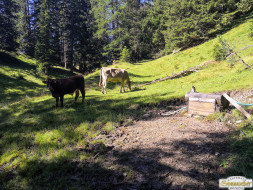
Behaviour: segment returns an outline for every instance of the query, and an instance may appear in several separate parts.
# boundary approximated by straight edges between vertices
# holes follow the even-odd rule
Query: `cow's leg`
[[[79,91],[78,88],[75,92],[75,97],[74,104],[76,102],[79,96]]]
[[[61,107],[63,107],[63,102],[64,96],[60,96]]]
[[[125,93],[125,87],[124,89],[125,83],[125,81],[123,81],[123,90]]]
[[[103,80],[104,93],[107,94],[106,90],[107,80],[105,80],[104,82]]]
[[[104,94],[104,77],[102,80],[102,94]]]
[[[120,93],[122,93],[122,87],[124,92],[125,92],[124,85],[124,80],[122,78],[121,85]]]
[[[85,95],[85,90],[83,89],[84,90],[80,90],[82,95],[82,103],[84,103]]]
[[[102,82],[102,94],[104,94],[104,84]]]
[[[59,97],[56,97],[56,107],[58,107]]]

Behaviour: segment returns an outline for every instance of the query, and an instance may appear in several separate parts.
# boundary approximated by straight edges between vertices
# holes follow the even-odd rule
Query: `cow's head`
[[[45,81],[41,81],[45,84],[47,84],[47,86],[50,91],[54,91],[55,87],[57,83],[57,81],[53,79],[48,79]]]

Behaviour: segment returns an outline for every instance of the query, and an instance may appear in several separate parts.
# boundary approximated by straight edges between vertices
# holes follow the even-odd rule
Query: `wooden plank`
[[[205,98],[201,98],[189,97],[189,102],[202,102],[215,103],[215,99]]]
[[[246,111],[238,104],[230,97],[225,93],[223,93],[223,96],[234,106],[246,117],[249,119],[251,118],[251,115]]]
[[[216,105],[215,107],[215,100],[211,102],[203,102],[189,101],[188,104],[188,113],[193,114],[201,115],[205,116],[215,113],[216,110],[215,109]]]
[[[191,92],[193,93],[189,93],[189,99],[190,97],[199,98],[204,98],[215,99],[219,100],[220,98],[221,100],[222,94],[209,94],[201,93]]]
[[[215,110],[215,102],[211,103],[207,102],[194,102],[190,101],[189,104],[189,108],[202,110],[210,110],[208,109],[213,110],[211,109]]]

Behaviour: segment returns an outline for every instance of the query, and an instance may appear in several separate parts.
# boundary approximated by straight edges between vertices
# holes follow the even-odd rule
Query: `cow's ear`
[[[41,81],[45,84],[47,84],[47,81]]]

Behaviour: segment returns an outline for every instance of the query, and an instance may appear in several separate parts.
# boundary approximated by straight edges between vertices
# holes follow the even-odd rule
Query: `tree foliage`
[[[125,62],[129,62],[131,57],[131,53],[129,49],[128,50],[126,46],[125,46],[122,51],[121,54],[120,60]]]
[[[233,20],[252,11],[252,0],[142,0],[35,0],[0,0],[0,48],[12,51],[17,49],[26,54],[36,58],[46,65],[59,65],[63,67],[68,68],[72,71],[78,69],[81,73],[89,72],[98,67],[104,63],[110,63],[114,60],[120,59],[134,62],[144,59],[151,58],[158,54],[163,55],[171,53],[176,49],[182,49],[199,44],[209,39],[214,36],[223,28],[231,24]],[[222,58],[219,54],[221,48],[217,46],[215,51],[218,60]]]
[[[0,48],[8,51],[12,51],[16,50],[17,46],[17,42],[16,41],[17,37],[17,33],[15,21],[17,17],[16,14],[18,8],[16,2],[13,0],[0,0]]]

